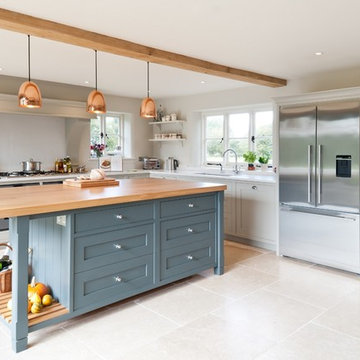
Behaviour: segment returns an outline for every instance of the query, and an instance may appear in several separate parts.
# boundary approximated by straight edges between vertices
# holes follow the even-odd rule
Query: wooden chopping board
[[[94,187],[107,186],[115,186],[119,184],[119,181],[113,178],[103,178],[105,179],[98,180],[94,180],[88,179],[84,180],[74,179],[67,179],[63,181],[63,184],[69,186],[77,187],[82,188]]]

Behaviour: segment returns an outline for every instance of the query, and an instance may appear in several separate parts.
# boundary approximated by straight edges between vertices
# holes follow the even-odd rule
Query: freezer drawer
[[[279,245],[280,255],[284,255],[305,260],[354,272],[360,273],[359,223],[359,215],[351,214],[341,214],[340,217],[311,213],[306,212],[292,211],[287,208],[280,208],[280,214]]]

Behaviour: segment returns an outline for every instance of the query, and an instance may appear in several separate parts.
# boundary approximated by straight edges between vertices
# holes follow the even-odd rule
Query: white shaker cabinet
[[[236,236],[254,240],[261,243],[264,243],[264,247],[274,247],[276,243],[276,213],[275,184],[251,183],[236,182],[236,215],[237,219]]]

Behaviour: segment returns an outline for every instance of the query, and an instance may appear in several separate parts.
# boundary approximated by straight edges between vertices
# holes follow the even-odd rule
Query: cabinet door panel
[[[267,186],[260,184],[242,184],[240,187],[239,192],[241,196],[241,201],[239,205],[241,209],[241,230],[238,226],[239,235],[254,240],[270,242],[274,243],[276,234],[276,217],[275,190],[273,186]]]
[[[99,303],[99,306],[109,298],[123,299],[150,287],[153,282],[153,267],[152,256],[148,255],[130,260],[79,273],[75,275],[74,286],[74,310],[93,304]]]

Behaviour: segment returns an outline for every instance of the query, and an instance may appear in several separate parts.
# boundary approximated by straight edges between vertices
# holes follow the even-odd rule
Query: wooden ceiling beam
[[[277,87],[286,86],[287,82],[285,79],[278,78],[258,73],[230,67],[195,58],[154,48],[117,38],[85,30],[55,22],[19,13],[0,8],[0,28],[12,31],[52,40],[109,53],[173,67],[226,78],[261,85],[272,87]]]

